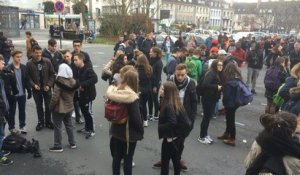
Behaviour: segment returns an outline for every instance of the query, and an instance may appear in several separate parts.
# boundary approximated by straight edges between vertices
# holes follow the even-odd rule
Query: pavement
[[[96,86],[97,92],[97,97],[93,104],[93,110],[95,119],[96,131],[96,135],[88,140],[81,134],[75,133],[78,148],[74,150],[68,148],[67,136],[65,130],[63,132],[63,147],[64,151],[61,153],[51,153],[47,150],[53,146],[53,131],[46,128],[38,132],[34,130],[37,123],[37,116],[35,104],[33,99],[28,100],[26,108],[27,119],[26,119],[28,134],[24,136],[30,140],[34,138],[39,141],[42,154],[42,158],[34,158],[30,153],[26,154],[11,154],[10,158],[14,161],[13,165],[0,167],[0,175],[50,175],[54,174],[61,175],[107,175],[112,174],[112,159],[110,154],[109,143],[110,139],[109,132],[109,123],[104,117],[104,97],[108,84],[100,79],[103,64],[105,64],[113,54],[113,45],[108,45],[88,44],[84,43],[83,50],[89,53],[94,66],[94,69],[98,76],[98,82]],[[244,107],[239,108],[236,115],[237,127],[237,143],[236,147],[227,146],[215,138],[225,131],[225,123],[224,116],[220,116],[216,119],[212,119],[210,124],[208,133],[216,141],[211,145],[204,145],[197,141],[200,131],[201,116],[202,108],[198,104],[198,113],[193,130],[186,140],[183,154],[183,158],[189,168],[189,172],[182,172],[182,174],[189,175],[238,175],[245,174],[245,169],[243,163],[244,159],[248,152],[252,143],[262,128],[259,122],[259,117],[264,111],[266,100],[264,96],[263,78],[266,70],[262,70],[258,79],[257,92],[252,103]],[[137,144],[134,159],[136,165],[133,169],[133,174],[140,175],[155,175],[160,174],[160,171],[152,168],[153,163],[160,159],[161,143],[162,141],[158,139],[157,126],[157,122],[149,122],[149,126],[145,130],[144,139]],[[48,38],[48,30],[33,30],[33,37],[38,41],[41,46],[46,47]],[[13,41],[17,49],[25,51],[25,42],[24,31],[21,31],[21,38],[14,38]],[[63,48],[72,49],[72,42],[67,40],[62,40]],[[246,67],[241,70],[246,80]],[[76,129],[80,129],[84,126],[75,124]],[[27,59],[24,55],[22,63],[26,63]],[[173,174],[172,165],[170,162],[170,173]],[[18,119],[16,119],[16,126],[18,126]],[[164,81],[167,78],[163,76]]]

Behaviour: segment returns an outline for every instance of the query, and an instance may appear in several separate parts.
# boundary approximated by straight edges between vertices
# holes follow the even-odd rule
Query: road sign
[[[60,1],[55,2],[55,6],[54,4],[55,10],[57,12],[63,12],[64,10],[64,3]]]

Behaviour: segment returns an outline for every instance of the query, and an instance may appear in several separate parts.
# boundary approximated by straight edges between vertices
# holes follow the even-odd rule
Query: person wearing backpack
[[[170,77],[170,81],[174,82],[179,92],[179,96],[180,100],[183,105],[186,112],[191,122],[191,126],[190,131],[192,130],[197,112],[197,98],[196,87],[195,83],[187,74],[187,69],[185,65],[181,63],[177,65],[176,70],[174,75]],[[183,147],[180,150],[180,167],[182,171],[188,171],[188,167],[187,167],[182,159],[181,159],[183,151]],[[161,161],[157,161],[153,166],[153,168],[161,168]],[[184,139],[183,141],[183,145],[184,145]]]
[[[224,133],[220,136],[216,138],[223,140],[223,143],[231,146],[235,146],[236,133],[235,120],[235,113],[239,106],[236,102],[237,90],[239,82],[240,80],[242,83],[242,76],[239,69],[238,68],[234,63],[228,63],[224,69],[223,74],[224,78],[223,87],[223,104],[225,109],[226,125],[226,129]]]
[[[71,67],[65,63],[62,63],[59,67],[55,82],[54,88],[52,96],[50,103],[50,108],[53,113],[52,117],[54,128],[54,146],[48,149],[51,152],[62,152],[63,150],[61,142],[62,142],[62,138],[61,134],[62,130],[62,122],[64,123],[68,137],[69,145],[71,149],[76,149],[76,142],[74,136],[74,127],[72,123],[72,119],[71,115],[74,107],[73,100],[75,91],[79,86],[79,82],[73,79],[73,73]]]
[[[256,82],[259,75],[259,73],[263,66],[263,52],[259,47],[259,45],[255,42],[254,41],[251,45],[250,49],[247,52],[246,60],[248,64],[247,81],[246,83],[249,88],[250,83],[252,84],[251,88],[251,92],[254,94],[256,94],[255,87],[256,89]]]
[[[2,150],[3,138],[4,140],[5,132],[4,134],[5,128],[5,117],[3,116],[7,115],[9,109],[9,105],[8,100],[6,96],[5,89],[5,85],[1,75],[0,78],[0,116],[0,165],[9,165],[13,163],[13,161],[5,156]],[[3,56],[0,55],[0,73],[2,73],[2,71],[5,66],[5,62]]]
[[[166,81],[163,85],[160,90],[161,97],[162,97],[158,127],[158,131],[159,139],[163,139],[161,153],[161,175],[169,175],[169,163],[170,159],[172,159],[174,170],[174,175],[180,175],[180,150],[183,149],[183,144],[184,138],[181,137],[182,131],[179,127],[180,118],[186,117],[185,109],[180,101],[179,94],[178,90],[174,82]]]
[[[188,70],[188,73],[189,77],[190,77],[196,81],[197,81],[200,76],[201,76],[202,70],[202,64],[200,60],[201,53],[200,50],[197,49],[196,51],[195,49],[192,56],[187,58],[185,62],[185,64]]]
[[[285,69],[284,70],[285,60],[283,57],[280,57],[276,59],[274,63],[266,72],[266,74],[264,79],[265,91],[265,96],[267,99],[267,105],[265,109],[265,113],[274,114],[278,112],[280,108],[273,103],[273,98],[274,96],[277,92],[280,86],[284,83],[286,78],[287,78],[287,73]]]
[[[216,105],[219,99],[220,99],[222,86],[221,85],[221,73],[223,69],[223,65],[222,61],[216,60],[214,60],[209,70],[205,75],[202,85],[202,89],[203,93],[201,101],[202,99],[203,114],[204,112],[203,118],[201,124],[201,128],[200,135],[198,139],[199,142],[205,144],[211,144],[214,142],[213,141],[207,132],[208,130],[210,120],[211,119],[215,110]]]
[[[110,133],[111,137],[110,144],[110,149],[113,157],[112,168],[114,175],[120,175],[121,161],[123,158],[124,162],[124,168],[123,166],[124,175],[132,175],[132,165],[133,157],[138,140],[139,141],[143,139],[144,132],[143,123],[140,112],[139,104],[138,87],[138,73],[135,71],[129,70],[122,75],[121,82],[118,86],[109,86],[106,94],[108,99],[115,102],[127,105],[128,116],[126,122],[122,124],[115,123],[111,123]]]
[[[12,40],[11,40],[4,36],[4,34],[1,30],[0,32],[0,54],[4,57],[5,61],[6,66],[7,65],[10,59],[10,56],[12,55],[10,55],[12,50],[14,47],[12,43]]]

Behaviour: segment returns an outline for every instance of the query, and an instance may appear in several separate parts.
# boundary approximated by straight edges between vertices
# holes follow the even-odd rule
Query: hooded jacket
[[[127,86],[123,89],[122,90],[117,87],[113,86],[109,86],[106,94],[108,99],[115,102],[128,104],[128,111],[129,133],[129,141],[131,142],[135,142],[143,139],[144,132],[143,123],[140,112],[139,103],[139,98],[137,93],[135,93],[132,89]],[[111,126],[110,130],[110,134],[114,137],[123,141],[126,141],[126,123],[124,124],[118,124],[112,123]]]
[[[235,107],[237,106],[235,101],[236,97],[236,92],[238,84],[238,81],[240,80],[235,79],[233,80],[231,80],[227,82],[224,86],[223,91],[223,103],[224,107]]]
[[[286,155],[282,157],[283,164],[285,171],[286,174],[289,175],[296,175],[300,174],[300,159],[292,156]],[[251,168],[249,167],[253,168],[253,162],[254,164],[256,160],[257,162],[257,157],[262,153],[262,149],[260,145],[255,141],[254,141],[251,147],[250,151],[246,157],[244,161],[244,164],[247,169]]]
[[[63,114],[71,112],[73,109],[73,102],[74,94],[76,90],[79,86],[79,84],[75,79],[71,78],[67,78],[59,76],[58,76],[55,82],[54,91],[53,89],[52,97],[50,103],[50,109],[58,113],[62,113]]]

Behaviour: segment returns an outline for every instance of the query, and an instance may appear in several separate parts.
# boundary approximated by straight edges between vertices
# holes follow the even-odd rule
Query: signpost
[[[61,22],[60,15],[64,10],[64,3],[60,1],[56,1],[54,5],[55,11],[58,12],[59,25],[60,39],[60,49],[62,49],[62,32],[64,31],[61,31],[62,27],[61,26]]]

